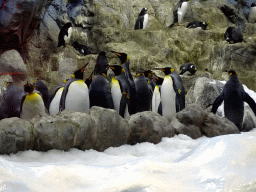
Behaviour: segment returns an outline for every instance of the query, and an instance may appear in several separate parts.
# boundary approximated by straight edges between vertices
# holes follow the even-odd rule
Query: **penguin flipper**
[[[135,26],[135,30],[138,29],[142,29],[143,27],[143,20],[144,20],[143,16],[139,16],[137,19]]]
[[[123,93],[121,98],[119,111],[119,115],[123,117],[124,118],[126,106],[127,106],[128,100],[127,95]]]
[[[256,104],[254,100],[245,92],[241,94],[243,95],[242,96],[243,102],[244,100],[247,104],[248,102],[248,104],[253,111],[256,117]]]
[[[66,94],[67,96],[68,90],[68,89],[70,85],[70,84],[75,80],[72,79],[68,80],[64,87],[61,97],[59,106],[59,110],[60,112],[64,110],[65,110]]]
[[[25,94],[22,96],[20,108],[19,119],[20,117],[20,116],[22,112],[22,107],[25,99],[27,95],[28,94]]]
[[[211,112],[215,114],[219,106],[220,106],[224,99],[224,93],[221,93],[216,99],[214,102]]]
[[[158,107],[158,112],[161,116],[162,114],[162,103],[161,101]]]

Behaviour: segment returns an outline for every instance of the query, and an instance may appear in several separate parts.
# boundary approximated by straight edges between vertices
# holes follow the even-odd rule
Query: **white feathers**
[[[178,10],[178,22],[179,24],[182,23],[184,16],[187,10],[188,5],[187,2],[183,2],[180,9],[179,7]]]
[[[146,29],[148,22],[148,14],[145,14],[144,17],[143,25],[143,29]]]
[[[120,103],[122,95],[120,87],[118,80],[114,79],[116,78],[114,76],[111,82],[111,88],[112,98],[113,100],[114,108],[117,112],[119,115]]]
[[[152,100],[152,111],[156,113],[158,113],[158,108],[161,101],[160,90],[159,92],[159,87],[157,84],[154,89]]]
[[[69,42],[71,38],[72,31],[72,27],[69,27],[68,31],[68,35],[64,35],[64,38],[65,44],[69,43]]]
[[[59,111],[59,106],[61,97],[64,87],[61,87],[56,93],[49,106],[49,111],[50,115],[56,115]]]

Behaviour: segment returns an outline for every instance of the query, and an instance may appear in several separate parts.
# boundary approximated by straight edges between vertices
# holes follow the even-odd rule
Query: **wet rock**
[[[103,151],[108,148],[111,147],[117,147],[127,143],[130,132],[130,130],[128,122],[120,116],[119,116],[115,110],[111,109],[106,109],[101,107],[93,106],[90,110],[89,115],[90,113],[91,118],[95,121],[95,126],[94,126],[92,131],[93,141],[93,149],[94,149],[98,151]]]
[[[19,151],[21,151],[33,149],[33,141],[34,143],[33,136],[33,125],[30,123],[26,121],[16,117],[12,117],[14,118],[7,118],[0,121],[0,154],[5,154],[16,153]]]
[[[128,141],[129,142],[127,143],[132,145],[137,143],[146,142],[150,142],[155,144],[160,142],[163,136],[164,137],[172,137],[175,135],[175,131],[173,127],[170,124],[168,120],[164,117],[158,114],[150,111],[146,111],[144,112],[137,113],[131,116],[129,120],[129,124],[131,131]]]

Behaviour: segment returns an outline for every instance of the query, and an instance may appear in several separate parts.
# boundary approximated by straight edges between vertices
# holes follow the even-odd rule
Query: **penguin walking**
[[[47,104],[48,106],[49,92],[47,85],[40,79],[36,79],[38,80],[35,80],[33,85],[35,89],[36,90],[40,92],[42,96],[44,103],[46,107],[47,108],[48,108]]]
[[[242,125],[244,113],[244,101],[247,102],[253,111],[256,116],[256,104],[252,98],[246,93],[241,82],[239,80],[237,74],[234,70],[230,70],[228,73],[229,75],[229,79],[226,83],[224,87],[222,92],[220,94],[216,99],[214,103],[211,111],[215,114],[218,108],[224,100],[224,111],[225,117],[235,124],[239,129],[241,132],[242,130]]]
[[[96,76],[91,83],[89,90],[90,106],[90,107],[95,106],[99,106],[105,108],[114,109],[114,106],[112,97],[110,84],[108,80],[107,79],[107,70],[109,69],[108,66],[109,66],[107,57],[105,56],[105,52],[101,52],[98,56],[96,62],[94,73]]]
[[[201,28],[202,30],[206,30],[207,27],[210,22],[205,22],[197,21],[193,21],[195,22],[191,22],[185,27],[188,28]]]
[[[83,80],[83,73],[86,67],[89,63],[88,63],[80,69],[74,72],[71,77],[66,83],[61,96],[59,108],[59,111],[62,111],[66,109],[72,111],[78,112],[89,113],[90,104],[89,97],[88,87],[87,86]]]
[[[21,101],[20,118],[27,120],[29,120],[31,119],[38,114],[44,114],[45,112],[45,107],[43,99],[41,95],[38,91],[35,91],[33,85],[28,83],[24,85],[24,94]]]
[[[180,72],[181,70],[180,75],[182,75],[188,71],[188,73],[189,71],[191,75],[195,74],[197,70],[195,65],[191,63],[186,63],[180,66]]]
[[[57,47],[64,46],[64,48],[66,44],[69,43],[70,39],[71,39],[72,31],[72,26],[71,22],[69,22],[65,24],[61,29],[59,33],[58,39],[58,43]]]
[[[85,56],[89,54],[91,54],[91,53],[88,48],[87,46],[80,44],[79,43],[75,41],[72,45],[75,49],[79,51],[79,53]]]
[[[6,118],[15,117],[19,117],[20,115],[20,108],[23,91],[23,89],[19,88],[11,82],[7,82],[7,88],[3,93],[3,97],[2,101],[0,105],[0,120]]]
[[[229,44],[234,44],[240,42],[244,41],[243,40],[243,36],[239,29],[238,29],[234,27],[229,27],[226,31],[224,35],[225,40],[229,42]]]
[[[188,5],[188,1],[191,1],[189,0],[179,0],[179,1],[174,8],[173,15],[174,19],[173,23],[168,27],[170,28],[172,27],[176,24],[174,23],[179,23],[177,24],[181,25],[185,14],[186,14]]]
[[[135,84],[130,71],[130,66],[129,68],[130,62],[129,57],[126,53],[122,53],[111,51],[113,53],[116,55],[117,55],[121,62],[122,66],[124,70],[124,74],[128,80],[129,83],[127,85],[128,93],[129,97],[128,102],[128,110],[130,115],[135,114],[136,112],[136,91]]]
[[[148,21],[148,14],[147,12],[148,8],[142,8],[142,9],[136,21],[135,26],[135,30],[141,29],[145,29],[147,27]]]
[[[256,3],[252,3],[250,8],[249,17],[249,22],[251,23],[255,23],[256,19]]]

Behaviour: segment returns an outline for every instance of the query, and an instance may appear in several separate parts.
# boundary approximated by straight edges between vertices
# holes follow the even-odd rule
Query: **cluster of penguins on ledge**
[[[170,122],[177,113],[185,108],[185,92],[181,77],[170,67],[152,69],[164,72],[165,76],[163,79],[150,70],[144,70],[136,71],[136,79],[132,77],[129,66],[130,62],[129,57],[126,53],[122,53],[110,51],[120,59],[122,65],[109,65],[105,52],[100,52],[97,58],[95,67],[89,78],[83,81],[83,74],[88,63],[80,69],[74,72],[69,79],[54,88],[50,95],[46,85],[43,81],[39,79],[35,81],[33,85],[28,83],[24,85],[24,89],[18,88],[11,82],[7,83],[7,88],[3,94],[3,98],[0,107],[0,120],[5,118],[14,117],[19,117],[23,119],[29,120],[38,114],[48,113],[53,116],[64,110],[87,113],[92,106],[99,106],[104,108],[115,109],[120,116],[127,118],[131,115],[139,112],[148,111],[152,111],[164,115]],[[214,114],[224,100],[224,109],[225,117],[232,121],[241,131],[244,112],[244,101],[248,103],[256,116],[256,105],[254,101],[245,91],[234,70],[228,72],[230,77],[225,85],[222,93],[218,96],[213,104],[212,111]],[[187,8],[187,0],[180,0],[174,12],[174,22],[168,27],[172,27],[176,23],[181,23]],[[69,42],[72,31],[72,27],[71,23],[67,23],[62,28],[59,34],[59,38],[58,47],[63,46]],[[135,29],[145,29],[148,22],[147,8],[143,8],[135,24]],[[188,72],[193,75],[196,71],[196,66],[190,63],[185,63],[180,67],[181,75]],[[91,54],[87,47],[76,42],[71,45],[82,54],[85,55]],[[200,27],[205,30],[208,23],[196,21],[189,24],[187,27],[193,28]],[[107,79],[107,71],[110,67],[115,74],[110,83]],[[95,77],[92,79],[93,73]]]

